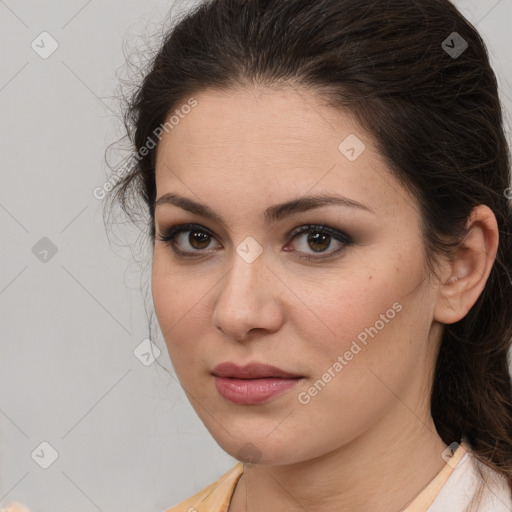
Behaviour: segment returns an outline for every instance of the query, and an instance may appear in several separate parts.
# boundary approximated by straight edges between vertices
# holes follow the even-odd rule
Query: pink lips
[[[227,362],[216,366],[212,372],[214,376],[217,390],[226,399],[234,403],[242,405],[250,405],[262,403],[296,385],[302,377],[298,375],[287,372],[276,367],[259,363],[252,363],[245,366],[239,366],[234,363]]]

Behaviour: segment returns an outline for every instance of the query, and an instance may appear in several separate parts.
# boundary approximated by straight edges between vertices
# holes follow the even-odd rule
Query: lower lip
[[[288,379],[278,378],[244,379],[238,379],[221,377],[215,376],[215,383],[218,391],[224,398],[236,404],[247,405],[260,404],[281,393],[295,386],[301,378]]]

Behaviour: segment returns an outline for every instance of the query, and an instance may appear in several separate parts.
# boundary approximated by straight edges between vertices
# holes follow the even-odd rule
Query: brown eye
[[[188,238],[188,243],[195,249],[201,250],[206,248],[209,244],[210,240],[210,235],[203,231],[197,230],[190,230]]]
[[[159,240],[170,246],[176,254],[185,256],[187,255],[196,256],[192,253],[202,253],[209,245],[214,237],[209,231],[199,225],[187,224],[167,228],[159,234]]]
[[[309,233],[307,238],[307,242],[309,246],[316,252],[321,252],[324,250],[328,249],[330,245],[331,239],[330,235],[322,233],[317,233],[313,234]]]
[[[299,258],[311,260],[325,258],[332,256],[339,253],[353,243],[349,236],[337,230],[324,226],[308,225],[300,228],[292,233],[292,241],[300,239],[302,235],[307,235],[307,237],[302,237],[302,243],[296,244],[300,248],[296,251]],[[330,251],[327,250],[332,246],[333,242],[338,245],[338,248]],[[306,256],[312,252],[320,254],[318,256]],[[306,255],[300,255],[301,253]]]
[[[298,258],[309,260],[319,260],[329,258],[341,252],[353,243],[352,239],[342,232],[327,226],[317,225],[306,225],[297,229],[291,234],[292,242],[301,238],[301,235],[307,235],[299,245],[299,250],[283,249],[287,251],[297,253]],[[208,248],[215,239],[214,235],[208,230],[199,225],[191,224],[181,224],[164,229],[158,236],[159,240],[170,246],[173,251],[177,256],[185,258],[199,258],[211,252]],[[339,247],[329,251],[333,243]]]

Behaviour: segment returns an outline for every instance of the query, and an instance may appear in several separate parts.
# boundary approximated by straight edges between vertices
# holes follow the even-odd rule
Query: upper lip
[[[300,375],[289,373],[279,368],[261,363],[251,363],[244,366],[240,366],[232,362],[225,362],[218,365],[213,369],[212,374],[221,377],[227,377],[243,379],[268,378],[294,378],[301,377]]]

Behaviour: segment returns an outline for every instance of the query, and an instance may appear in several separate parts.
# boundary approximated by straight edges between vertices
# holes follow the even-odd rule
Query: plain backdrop
[[[139,354],[147,354],[147,276],[141,274],[149,265],[131,263],[131,250],[108,239],[103,221],[102,202],[94,197],[93,190],[105,182],[109,171],[104,162],[105,147],[119,137],[118,72],[125,62],[123,43],[143,47],[146,35],[157,33],[171,9],[181,11],[194,2],[86,0],[50,1],[0,0],[0,173],[0,246],[0,504],[14,500],[26,503],[33,512],[159,512],[194,494],[233,466],[236,461],[220,449],[199,420],[174,377]],[[512,0],[457,0],[456,5],[479,30],[488,45],[505,107],[512,113]],[[163,349],[157,361],[172,373],[168,355],[160,340],[154,342]],[[135,231],[125,228],[126,237],[137,236]]]

